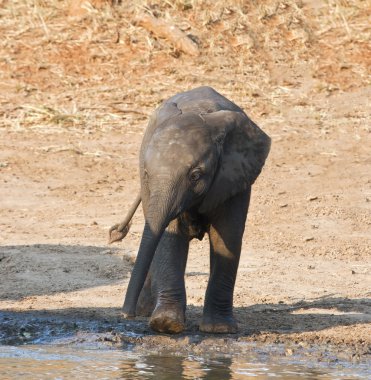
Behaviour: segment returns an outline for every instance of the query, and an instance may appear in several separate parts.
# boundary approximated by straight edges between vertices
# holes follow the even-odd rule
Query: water
[[[128,350],[97,348],[72,347],[60,345],[24,345],[22,346],[0,346],[0,379],[49,379],[153,379],[158,380],[191,379],[207,379],[211,380],[232,379],[299,379],[371,379],[371,372],[367,365],[359,366],[346,365],[338,363],[330,366],[324,363],[304,363],[293,359],[289,362],[270,360],[266,362],[261,361],[258,356],[251,355],[216,356],[141,354]]]

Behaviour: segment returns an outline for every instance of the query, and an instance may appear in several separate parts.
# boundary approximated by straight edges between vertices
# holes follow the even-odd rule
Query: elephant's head
[[[169,222],[186,210],[193,208],[202,214],[206,214],[234,195],[244,190],[254,182],[261,170],[269,151],[270,138],[254,124],[243,112],[227,111],[223,110],[211,113],[199,114],[189,112],[181,113],[173,103],[166,103],[155,113],[157,127],[144,138],[141,154],[142,201],[145,217],[145,226],[139,251],[130,281],[124,305],[124,313],[134,317],[137,300],[159,241]]]

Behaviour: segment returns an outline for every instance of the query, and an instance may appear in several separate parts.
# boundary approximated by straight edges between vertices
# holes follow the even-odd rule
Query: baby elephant
[[[141,191],[125,221],[110,228],[110,242],[121,240],[127,234],[129,222],[141,201],[144,210],[145,224],[139,250],[129,283],[123,308],[124,316],[132,319],[135,315],[150,316],[150,325],[153,330],[166,333],[180,333],[185,327],[186,294],[184,277],[190,240],[194,238],[201,239],[208,232],[210,243],[210,275],[206,293],[202,320],[199,327],[201,331],[213,333],[237,333],[237,324],[233,314],[233,294],[252,185],[261,171],[270,149],[270,138],[245,114],[243,110],[210,87],[200,87],[174,96],[164,102],[154,113],[150,120],[141,145],[140,164]]]

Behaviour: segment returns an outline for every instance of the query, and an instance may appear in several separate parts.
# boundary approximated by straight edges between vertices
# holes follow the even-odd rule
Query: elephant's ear
[[[245,190],[252,185],[260,173],[270,150],[270,138],[254,123],[243,112],[227,111],[220,111],[201,115],[205,121],[206,125],[210,128],[212,137],[215,143],[219,145],[221,149],[219,168],[216,173],[212,184],[199,209],[200,213],[206,213],[236,194]]]

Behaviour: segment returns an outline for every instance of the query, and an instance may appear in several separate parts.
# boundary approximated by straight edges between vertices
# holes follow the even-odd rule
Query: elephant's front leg
[[[204,332],[217,333],[237,333],[237,323],[233,315],[233,295],[240,255],[243,236],[250,197],[250,189],[232,198],[219,207],[215,211],[211,217],[209,234],[210,242],[210,276],[206,294],[202,321],[200,325],[200,330]]]
[[[178,333],[184,330],[185,324],[186,294],[184,276],[189,246],[189,238],[182,230],[178,220],[174,220],[169,225],[159,243],[151,267],[151,274],[153,278],[152,290],[156,295],[156,306],[150,319],[150,327],[156,331],[166,333]]]

